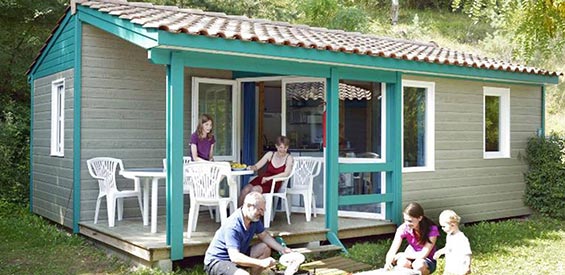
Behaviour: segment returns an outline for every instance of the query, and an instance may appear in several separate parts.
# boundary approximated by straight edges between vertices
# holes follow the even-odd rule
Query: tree
[[[0,154],[0,198],[24,203],[27,199],[29,162],[29,88],[25,74],[26,71],[50,33],[58,19],[62,15],[65,8],[64,1],[51,0],[47,1],[19,0],[0,1]]]
[[[472,18],[475,23],[481,20],[488,20],[496,29],[509,35],[512,39],[512,43],[516,45],[513,53],[516,58],[523,59],[527,61],[540,54],[546,58],[551,55],[553,51],[562,49],[565,45],[565,0],[453,0],[452,5],[453,10],[460,10]]]

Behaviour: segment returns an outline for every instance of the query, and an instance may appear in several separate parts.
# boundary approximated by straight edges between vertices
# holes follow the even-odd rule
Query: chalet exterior
[[[31,88],[31,160],[30,193],[33,212],[80,232],[91,232],[98,186],[88,173],[86,159],[103,156],[121,158],[127,167],[161,167],[164,157],[170,165],[159,192],[159,213],[163,215],[162,241],[169,250],[167,256],[174,261],[188,255],[183,236],[187,211],[182,190],[182,157],[188,154],[188,138],[195,128],[198,114],[209,113],[214,116],[217,145],[216,160],[254,163],[272,144],[274,137],[283,134],[292,138],[291,150],[294,155],[320,157],[324,162],[323,172],[316,182],[317,211],[325,227],[325,238],[339,245],[340,219],[360,218],[400,223],[403,203],[419,201],[432,218],[445,208],[454,209],[468,222],[526,215],[531,212],[523,203],[525,163],[520,160],[528,138],[544,132],[544,86],[558,83],[560,74],[450,50],[430,44],[206,12],[115,0],[73,1],[28,71]],[[125,217],[139,217],[138,204],[134,200],[125,202]],[[301,201],[295,200],[292,207],[294,212],[302,212]],[[146,236],[148,230],[140,225],[141,235]],[[103,205],[100,220],[106,215]]]

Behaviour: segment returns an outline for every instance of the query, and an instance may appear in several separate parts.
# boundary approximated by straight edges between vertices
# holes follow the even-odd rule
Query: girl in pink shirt
[[[417,203],[411,203],[403,210],[404,223],[397,228],[394,239],[386,256],[385,268],[392,269],[393,265],[420,271],[424,275],[430,274],[434,272],[436,268],[436,262],[433,258],[436,249],[435,245],[439,232],[437,225],[431,220],[425,216],[422,206]],[[409,245],[404,252],[397,253],[402,243],[402,239],[406,239]]]

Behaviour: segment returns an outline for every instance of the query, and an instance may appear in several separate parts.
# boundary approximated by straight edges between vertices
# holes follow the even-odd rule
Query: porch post
[[[387,161],[392,165],[392,170],[386,173],[386,193],[392,193],[393,201],[387,202],[386,213],[386,219],[390,220],[397,224],[401,224],[402,200],[402,141],[402,124],[401,117],[403,111],[401,102],[402,100],[402,73],[398,72],[394,83],[386,83],[387,115],[386,113],[387,121],[386,125],[387,141]]]
[[[339,195],[338,191],[339,168],[338,159],[339,135],[338,131],[339,119],[339,93],[338,89],[339,83],[339,73],[337,68],[331,68],[330,78],[326,80],[327,85],[326,98],[326,132],[327,142],[325,163],[326,175],[325,181],[326,189],[326,205],[325,209],[326,227],[330,231],[327,233],[334,233],[337,237],[338,227],[338,201]]]
[[[166,196],[166,229],[167,243],[171,248],[171,260],[178,260],[183,258],[183,163],[183,131],[184,77],[184,64],[183,59],[177,51],[170,53],[170,61],[167,67],[167,83],[166,106],[166,155],[167,159]]]

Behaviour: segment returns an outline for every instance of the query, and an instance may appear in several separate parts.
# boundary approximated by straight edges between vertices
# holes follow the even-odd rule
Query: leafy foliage
[[[538,54],[548,57],[556,49],[561,49],[565,44],[565,0],[548,0],[538,1],[522,0],[518,1],[512,0],[453,0],[452,7],[455,10],[461,10],[471,18],[475,24],[482,20],[487,20],[500,31],[510,33],[514,46],[514,56],[518,58],[522,58],[526,60],[531,60]]]
[[[0,200],[5,200],[25,203],[28,197],[29,174],[29,88],[26,78],[25,73],[37,53],[50,33],[57,20],[63,13],[67,1],[61,0],[40,1],[26,0],[0,1],[0,153]]]
[[[525,158],[529,165],[529,169],[525,175],[526,186],[525,197],[526,204],[543,215],[553,217],[565,218],[565,137],[560,137],[555,134],[553,134],[548,137],[532,137],[528,142]]]

